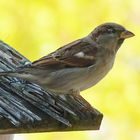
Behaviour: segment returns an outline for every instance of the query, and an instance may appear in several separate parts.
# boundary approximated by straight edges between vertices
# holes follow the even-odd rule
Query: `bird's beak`
[[[120,38],[124,39],[129,38],[135,36],[135,34],[127,30],[126,30],[122,32],[120,36]]]

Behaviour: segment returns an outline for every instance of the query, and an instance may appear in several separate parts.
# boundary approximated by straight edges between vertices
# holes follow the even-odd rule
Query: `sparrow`
[[[95,28],[90,34],[85,37],[72,42],[43,57],[38,60],[34,61],[31,65],[20,67],[12,71],[0,72],[0,76],[10,76],[20,78],[37,84],[41,86],[44,90],[52,92],[58,94],[67,94],[78,93],[95,85],[109,72],[113,65],[115,60],[116,54],[121,45],[124,41],[126,39],[134,36],[134,34],[126,29],[122,26],[118,24],[114,23],[104,23]]]

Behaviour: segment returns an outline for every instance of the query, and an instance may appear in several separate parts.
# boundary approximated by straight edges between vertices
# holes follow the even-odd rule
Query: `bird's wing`
[[[97,52],[97,46],[92,44],[88,42],[83,40],[84,39],[80,39],[78,40],[73,42],[60,48],[54,52],[32,63],[32,67],[43,68],[43,69],[50,68],[54,68],[58,69],[62,68],[79,67],[87,67],[95,64],[96,58],[95,60],[95,56]]]

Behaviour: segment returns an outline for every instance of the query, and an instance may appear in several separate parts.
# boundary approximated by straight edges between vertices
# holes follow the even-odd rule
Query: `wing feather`
[[[77,67],[85,67],[89,66],[94,65],[94,64],[96,60],[96,55],[98,47],[95,45],[91,45],[90,43],[86,42],[81,39],[78,40],[73,42],[60,48],[54,52],[38,60],[33,62],[32,65],[33,67],[44,68],[44,69],[49,68],[58,68]],[[80,54],[81,52],[81,56]]]

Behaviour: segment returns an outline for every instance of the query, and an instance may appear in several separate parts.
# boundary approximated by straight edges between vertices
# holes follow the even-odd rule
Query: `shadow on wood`
[[[39,132],[66,131],[91,130],[95,130],[99,129],[102,119],[103,115],[95,109],[91,107],[87,101],[83,99],[80,95],[75,96],[71,95],[63,95],[59,96],[49,92],[45,91],[39,86],[37,85],[21,79],[8,77],[0,77],[0,134],[19,133]],[[15,50],[0,40],[0,71],[4,71],[13,70],[17,67],[22,66],[31,62]]]

